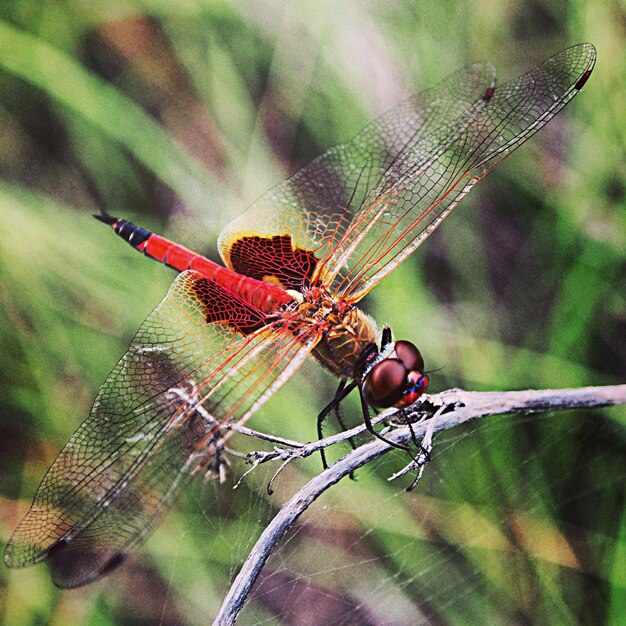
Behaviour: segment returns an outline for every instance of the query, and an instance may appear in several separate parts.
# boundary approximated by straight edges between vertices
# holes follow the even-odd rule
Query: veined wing
[[[435,87],[391,110],[362,131],[349,143],[333,148],[257,201],[243,216],[227,227],[221,239],[223,258],[238,268],[231,251],[245,242],[250,224],[258,231],[258,222],[263,222],[266,234],[294,233],[293,246],[301,254],[308,253],[309,282],[321,282],[346,299],[356,302],[422,243],[480,178],[551,119],[583,86],[595,63],[595,48],[590,44],[580,44],[557,54],[526,74],[495,88],[487,65],[478,65],[454,74]]]
[[[414,146],[400,153],[394,163],[371,193],[343,238],[340,249],[327,264],[336,291],[351,300],[357,301],[422,243],[482,177],[548,122],[575,96],[585,83],[595,62],[595,48],[590,44],[581,44],[559,53],[527,73],[487,92],[458,119],[438,128]]]
[[[331,258],[338,251],[351,228],[363,213],[366,200],[397,161],[399,155],[409,150],[435,129],[448,121],[457,119],[495,83],[495,69],[488,63],[479,63],[457,71],[432,88],[402,102],[365,127],[349,142],[335,146],[263,195],[245,212],[225,227],[219,238],[220,252],[225,264],[239,272],[256,278],[278,280],[285,288],[298,289],[315,281],[325,282],[331,277],[328,266],[322,269],[321,262]]]
[[[198,470],[218,469],[221,446],[220,425],[232,418],[244,420],[270,396],[302,362],[317,339],[303,334],[296,340],[292,334],[243,301],[195,272],[185,272],[176,279],[166,297],[143,323],[128,350],[102,386],[89,415],[62,450],[41,483],[30,510],[13,535],[4,554],[8,566],[22,566],[49,558],[56,585],[69,588],[87,583],[119,565],[133,548],[142,542],[172,506],[183,487]]]

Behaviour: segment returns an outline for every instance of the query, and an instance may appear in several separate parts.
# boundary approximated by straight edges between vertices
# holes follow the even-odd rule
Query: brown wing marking
[[[287,234],[270,236],[263,236],[251,234],[245,235],[240,233],[238,237],[227,243],[223,243],[222,249],[227,265],[239,273],[256,279],[281,285],[284,289],[293,289],[301,292],[304,287],[310,287],[317,267],[317,260],[314,252],[294,245],[291,235]]]
[[[267,315],[242,299],[228,291],[223,287],[203,277],[193,281],[190,287],[198,301],[202,304],[204,319],[208,324],[221,323],[227,324],[237,333],[247,335],[265,326],[270,319]]]

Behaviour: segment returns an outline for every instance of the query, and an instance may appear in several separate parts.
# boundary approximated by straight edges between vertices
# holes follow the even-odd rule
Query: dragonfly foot
[[[403,468],[388,478],[387,480],[390,481],[394,480],[410,472],[415,471],[418,473],[410,486],[406,488],[407,493],[411,491],[417,486],[421,479],[426,466],[430,461],[431,458],[430,453],[433,446],[425,447],[420,445],[420,453],[414,458]]]

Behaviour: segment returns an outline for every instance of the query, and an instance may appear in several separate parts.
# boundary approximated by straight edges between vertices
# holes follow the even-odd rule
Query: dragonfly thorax
[[[340,298],[332,297],[322,288],[315,288],[304,292],[303,302],[298,305],[297,316],[321,336],[313,352],[314,357],[333,374],[343,379],[358,379],[364,368],[364,355],[374,355],[378,353],[376,346],[380,334],[377,325],[371,317],[350,303]]]
[[[391,331],[387,328],[382,334],[382,344],[379,351],[377,344],[380,333],[374,320],[354,305],[340,298],[333,298],[321,287],[305,291],[297,309],[297,317],[321,333],[321,339],[312,352],[317,360],[339,378],[357,380],[361,385],[365,399],[373,408],[402,407],[414,402],[426,391],[428,380],[423,373],[424,363],[421,354],[415,345],[402,339],[391,344]]]

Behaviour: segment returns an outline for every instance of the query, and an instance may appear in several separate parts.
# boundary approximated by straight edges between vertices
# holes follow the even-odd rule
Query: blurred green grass
[[[552,123],[490,175],[413,257],[378,286],[363,304],[378,321],[418,343],[428,363],[434,392],[455,385],[473,389],[519,389],[623,382],[626,373],[624,44],[623,5],[607,2],[460,3],[440,2],[256,4],[185,2],[40,3],[18,0],[0,6],[0,378],[1,539],[6,542],[51,461],[88,411],[97,390],[142,321],[166,291],[173,274],[135,254],[89,217],[99,205],[215,258],[218,231],[260,193],[329,146],[348,137],[377,113],[471,61],[491,59],[503,81],[573,43],[592,40],[598,50],[598,64],[586,88]],[[624,410],[487,420],[440,436],[422,485],[411,495],[385,479],[405,462],[395,453],[324,496],[310,511],[269,564],[256,599],[247,606],[239,623],[350,623],[356,614],[363,623],[545,623],[618,624],[626,603],[624,497]],[[42,566],[20,571],[0,570],[0,619],[7,624],[200,624],[211,619],[230,580],[276,507],[320,467],[315,458],[284,472],[272,499],[264,492],[271,468],[253,473],[238,490],[197,482],[143,549],[120,571],[89,588],[59,593]],[[310,363],[252,420],[253,427],[306,441],[315,437],[314,416],[332,394],[335,382]],[[347,403],[343,413],[358,420],[356,403]]]

